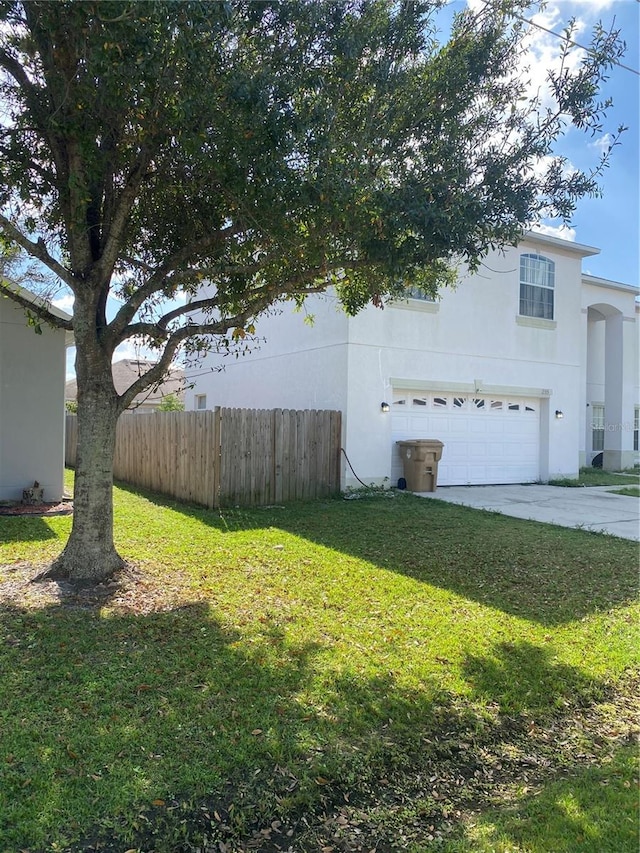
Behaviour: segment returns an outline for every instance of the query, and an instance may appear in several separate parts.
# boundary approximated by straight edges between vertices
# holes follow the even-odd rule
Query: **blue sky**
[[[604,194],[601,199],[585,199],[579,204],[573,223],[578,241],[599,247],[602,255],[585,259],[585,272],[638,286],[640,266],[640,146],[639,137],[640,95],[640,77],[625,68],[619,67],[612,70],[606,93],[615,100],[611,113],[611,125],[614,129],[619,123],[628,127],[621,144],[614,150],[610,168],[605,173],[602,180]],[[627,44],[627,51],[622,63],[637,72],[639,68],[640,20],[640,3],[635,0],[616,0],[600,10],[599,15],[591,14],[592,21],[599,17],[606,23],[614,20]],[[566,142],[567,155],[578,164],[585,144],[571,135]],[[578,15],[592,4],[564,2],[559,7],[570,15],[578,5]]]
[[[603,98],[612,97],[614,103],[608,114],[602,133],[614,132],[620,124],[629,128],[613,152],[610,166],[599,180],[603,191],[603,198],[585,198],[579,202],[569,230],[557,231],[560,222],[545,222],[543,230],[547,233],[599,248],[601,254],[585,259],[583,268],[586,273],[638,286],[640,262],[639,244],[640,226],[640,145],[639,141],[640,81],[638,74],[621,67],[613,67],[603,93]],[[524,16],[559,34],[563,32],[570,19],[575,18],[579,29],[573,39],[579,44],[588,45],[592,28],[600,20],[607,30],[612,26],[621,31],[621,38],[627,43],[627,52],[620,62],[637,72],[639,68],[640,18],[640,2],[636,0],[549,0],[544,11]],[[586,169],[597,163],[599,146],[607,142],[601,137],[593,139],[576,130],[572,130],[556,147],[556,153],[566,156],[576,167]],[[537,85],[543,83],[550,63],[561,43],[559,39],[535,27],[530,27],[530,73]],[[450,0],[443,15],[443,21],[454,11],[459,11],[467,5],[479,8],[484,0]]]

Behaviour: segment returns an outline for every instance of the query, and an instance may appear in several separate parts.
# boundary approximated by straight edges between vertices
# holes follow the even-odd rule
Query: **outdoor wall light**
[[[562,411],[561,410],[557,410],[556,409],[555,414],[556,419],[562,419],[564,416]]]
[[[386,413],[390,412],[390,405],[386,402],[382,402],[380,406],[381,412]]]

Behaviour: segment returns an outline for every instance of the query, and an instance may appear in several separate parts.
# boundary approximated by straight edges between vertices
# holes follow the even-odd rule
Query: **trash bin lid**
[[[431,446],[444,447],[444,443],[437,439],[408,439],[404,440],[399,440],[395,443],[400,446],[406,446],[413,447],[424,446],[426,445]]]

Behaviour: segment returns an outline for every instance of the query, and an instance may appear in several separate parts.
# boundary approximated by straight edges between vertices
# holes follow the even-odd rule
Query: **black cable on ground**
[[[347,462],[354,476],[366,489],[372,489],[376,487],[374,487],[365,483],[359,478],[354,469],[347,455],[345,450],[341,447],[341,451],[344,455]]]

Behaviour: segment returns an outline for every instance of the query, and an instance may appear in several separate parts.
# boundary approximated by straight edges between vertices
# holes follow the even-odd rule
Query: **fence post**
[[[220,505],[220,500],[222,456],[221,448],[222,438],[221,415],[221,408],[217,405],[213,411],[213,452],[212,456],[213,464],[212,490],[211,501],[211,508],[218,508]]]

